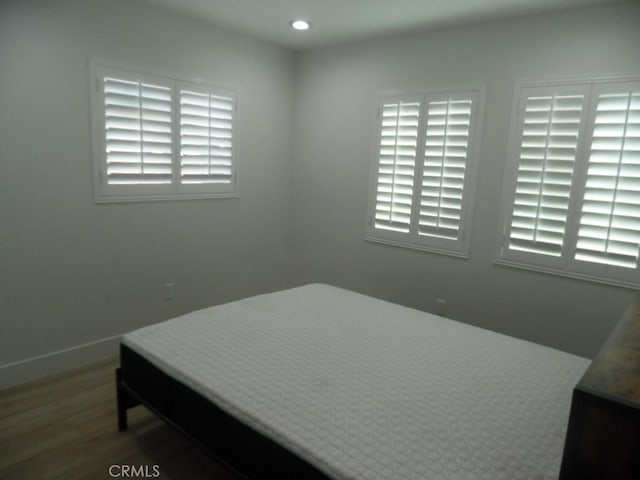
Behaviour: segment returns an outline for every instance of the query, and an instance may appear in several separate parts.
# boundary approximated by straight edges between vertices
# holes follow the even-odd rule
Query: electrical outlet
[[[164,285],[164,299],[167,300],[172,300],[174,297],[174,290],[175,284],[173,283],[168,283]]]
[[[447,301],[443,299],[437,299],[436,302],[436,312],[434,312],[438,315],[444,315],[446,306],[447,305]]]

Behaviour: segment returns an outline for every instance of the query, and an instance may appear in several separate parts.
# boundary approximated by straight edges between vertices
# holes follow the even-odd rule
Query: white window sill
[[[597,283],[636,290],[640,287],[640,283],[636,283],[628,281],[620,280],[573,272],[546,267],[537,266],[499,258],[493,262],[497,265],[542,273],[569,278]]]
[[[95,203],[117,203],[140,202],[171,201],[193,200],[210,199],[216,199],[239,198],[238,192],[227,192],[229,193],[176,194],[140,195],[127,195],[109,196],[103,195],[95,198]]]
[[[455,257],[464,259],[468,259],[468,253],[449,250],[427,246],[425,245],[399,241],[370,236],[366,236],[365,240],[369,242],[393,246],[403,248],[414,250]]]

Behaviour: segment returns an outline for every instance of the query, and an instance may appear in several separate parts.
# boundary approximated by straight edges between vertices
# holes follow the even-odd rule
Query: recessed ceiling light
[[[307,30],[310,28],[310,24],[308,21],[300,19],[295,19],[290,22],[290,24],[293,29],[302,31]]]

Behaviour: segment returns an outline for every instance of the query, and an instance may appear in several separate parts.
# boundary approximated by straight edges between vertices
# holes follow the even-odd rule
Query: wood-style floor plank
[[[147,465],[150,470],[154,464],[160,468],[160,480],[241,480],[234,473],[208,456],[183,436],[142,407],[137,407],[129,411],[129,429],[125,432],[117,432],[114,371],[117,365],[117,358],[30,384],[0,391],[0,480],[84,480],[109,479],[109,466],[114,465]]]

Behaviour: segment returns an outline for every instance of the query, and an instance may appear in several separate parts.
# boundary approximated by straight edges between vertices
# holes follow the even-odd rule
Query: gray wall
[[[293,53],[261,42],[129,0],[0,1],[0,366],[102,339],[191,310],[286,286],[286,247],[290,185],[290,160],[292,120]],[[91,167],[88,56],[158,72],[200,78],[237,88],[239,124],[238,155],[239,200],[177,201],[98,205],[93,202]],[[164,301],[163,284],[175,281],[175,300]]]
[[[405,35],[317,50],[297,55],[293,165],[293,192],[291,273],[295,283],[322,281],[434,312],[437,297],[448,300],[446,315],[456,319],[586,356],[592,355],[633,295],[629,290],[493,265],[496,249],[499,206],[514,80],[521,79],[600,74],[640,73],[640,4],[632,3],[562,12]],[[364,235],[369,171],[374,152],[374,115],[378,91],[474,86],[478,84],[487,86],[484,126],[470,260],[464,260],[364,242]]]
[[[40,368],[50,363],[47,355],[118,335],[123,332],[205,306],[307,282],[323,281],[431,311],[437,298],[446,298],[450,317],[584,355],[592,355],[630,298],[629,290],[493,266],[508,119],[514,79],[583,74],[640,73],[639,5],[628,4],[419,33],[296,54],[204,23],[128,0],[9,0],[0,4],[0,376],[22,362]],[[151,70],[197,77],[238,88],[239,133],[238,154],[239,200],[178,201],[98,205],[93,202],[91,177],[88,56]],[[373,156],[375,93],[384,90],[452,87],[487,84],[486,110],[471,258],[464,260],[366,243],[364,233],[369,168]],[[175,300],[163,300],[163,284],[175,282]],[[14,368],[13,382],[29,377],[24,369]],[[89,358],[85,355],[69,356],[65,365]]]

